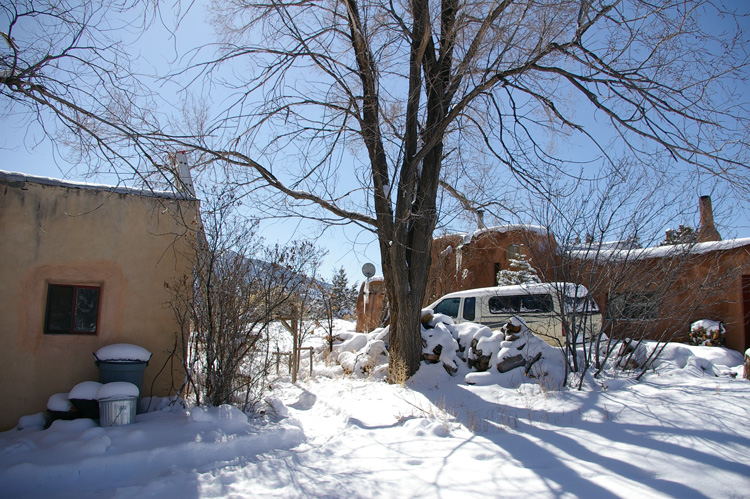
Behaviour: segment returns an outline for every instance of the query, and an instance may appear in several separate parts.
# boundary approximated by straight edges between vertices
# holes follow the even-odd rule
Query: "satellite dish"
[[[368,279],[374,276],[375,274],[375,266],[371,263],[367,263],[363,265],[362,270],[364,276]]]

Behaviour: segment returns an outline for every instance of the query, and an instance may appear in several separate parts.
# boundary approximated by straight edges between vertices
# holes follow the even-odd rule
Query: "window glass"
[[[598,307],[593,299],[589,296],[582,297],[568,296],[564,296],[565,308],[566,313],[595,313],[599,312]]]
[[[521,308],[520,312],[534,312],[538,313],[551,312],[554,310],[552,297],[548,294],[537,294],[535,295],[525,295],[521,297]]]
[[[658,302],[653,294],[649,293],[622,293],[611,296],[607,304],[607,312],[609,316],[614,319],[647,320],[658,318]]]
[[[98,315],[100,296],[100,288],[89,286],[80,286],[49,284],[48,291],[44,333],[49,334],[95,334],[97,330]]]
[[[73,312],[73,308],[75,289],[71,286],[66,286],[50,285],[48,288],[48,298],[46,318],[46,332],[51,333],[69,333],[71,329]]]
[[[519,313],[527,313],[532,312],[536,313],[549,312],[554,311],[553,301],[551,295],[547,294],[523,294],[525,295],[503,296],[497,296],[489,298],[488,305],[491,313],[496,314]]]
[[[452,298],[443,300],[434,308],[434,312],[444,314],[454,318],[458,318],[458,311],[460,302],[460,298]]]
[[[463,319],[469,321],[473,321],[475,318],[475,307],[476,297],[468,297],[464,299]]]
[[[95,333],[96,329],[98,314],[99,288],[78,288],[76,296],[75,321],[75,332],[88,333]]]

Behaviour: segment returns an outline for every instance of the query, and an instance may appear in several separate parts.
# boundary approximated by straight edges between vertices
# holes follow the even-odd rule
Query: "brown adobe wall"
[[[450,292],[496,285],[496,274],[498,270],[508,269],[510,265],[507,249],[512,245],[520,246],[543,281],[556,265],[555,258],[557,246],[554,237],[550,234],[541,234],[532,230],[517,229],[504,231],[488,229],[473,236],[469,242],[464,244],[463,236],[451,235],[437,238],[433,241],[432,260],[428,285],[425,301],[425,305]]]
[[[642,333],[649,339],[671,339],[675,341],[687,341],[690,323],[700,319],[708,319],[724,322],[726,329],[726,346],[742,352],[750,346],[746,316],[743,304],[742,276],[750,273],[750,253],[747,246],[685,257],[653,258],[622,263],[601,263],[592,269],[591,263],[583,263],[582,277],[592,284],[593,296],[605,314],[605,331],[615,337],[638,337]],[[608,301],[617,293],[654,293],[659,302],[659,318],[650,320],[621,320],[608,317],[607,308]]]
[[[385,298],[385,288],[383,280],[370,280],[368,288],[368,293],[365,308],[365,289],[366,281],[361,284],[356,306],[357,316],[356,332],[370,332],[380,326]]]

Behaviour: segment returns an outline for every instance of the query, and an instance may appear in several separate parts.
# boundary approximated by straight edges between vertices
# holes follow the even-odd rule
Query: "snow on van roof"
[[[529,294],[547,293],[557,290],[564,290],[566,295],[571,296],[583,297],[588,295],[588,291],[586,287],[580,284],[565,282],[553,282],[549,283],[534,283],[505,286],[498,286],[481,288],[477,288],[452,292],[440,297],[434,303],[426,308],[430,308],[439,301],[445,298],[450,298],[469,297],[481,295],[511,295],[520,293]]]
[[[741,238],[737,239],[705,242],[701,243],[669,245],[644,248],[618,249],[606,249],[595,246],[587,249],[573,250],[567,253],[570,257],[587,260],[614,261],[637,260],[652,258],[658,258],[704,254],[716,251],[727,250],[750,245],[750,238]]]
[[[69,188],[86,190],[103,191],[121,194],[127,194],[148,197],[178,199],[190,199],[190,197],[182,193],[167,190],[149,189],[145,189],[123,186],[115,186],[111,185],[86,182],[77,182],[49,177],[31,175],[21,172],[17,172],[0,170],[0,179],[9,182],[15,182],[32,183]]]

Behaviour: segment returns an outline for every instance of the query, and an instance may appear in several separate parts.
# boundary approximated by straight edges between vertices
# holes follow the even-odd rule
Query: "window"
[[[438,313],[447,315],[453,318],[457,318],[460,302],[460,298],[452,298],[443,300],[434,307],[434,313]]]
[[[565,312],[570,314],[577,313],[598,313],[599,311],[598,307],[594,300],[589,296],[569,296],[564,296]]]
[[[658,318],[658,303],[653,293],[622,293],[613,295],[609,299],[607,305],[607,313],[610,318],[618,320],[648,320]]]
[[[96,334],[98,322],[100,287],[49,284],[48,288],[44,334]]]
[[[463,319],[469,321],[473,321],[475,318],[475,307],[476,297],[468,297],[464,299]]]
[[[488,302],[490,313],[497,314],[532,312],[540,313],[547,312],[552,312],[554,308],[552,296],[548,294],[523,294],[525,295],[503,296],[495,296],[490,298]]]

